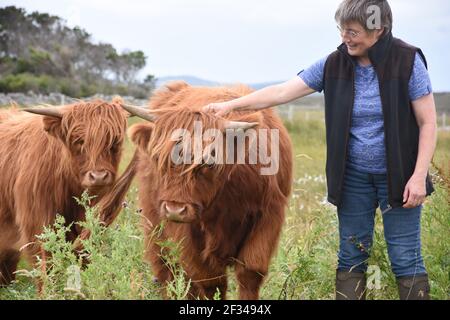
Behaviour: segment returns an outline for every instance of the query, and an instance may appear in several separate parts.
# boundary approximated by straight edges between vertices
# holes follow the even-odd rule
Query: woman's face
[[[340,26],[342,40],[346,45],[348,49],[348,53],[352,56],[359,57],[368,57],[368,50],[378,41],[382,34],[384,29],[367,32],[359,23],[355,22],[345,23],[341,28]]]

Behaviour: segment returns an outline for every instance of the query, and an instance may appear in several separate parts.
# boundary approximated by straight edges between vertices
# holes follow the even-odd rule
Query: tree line
[[[62,18],[47,13],[33,12],[28,14],[24,9],[13,6],[0,8],[0,92],[26,92],[31,91],[44,94],[59,92],[72,97],[83,97],[90,96],[96,93],[130,95],[139,98],[147,98],[154,87],[155,79],[153,75],[147,75],[144,80],[138,80],[137,75],[146,65],[147,58],[142,51],[124,51],[120,53],[109,43],[94,43],[91,34],[79,27],[70,28]]]

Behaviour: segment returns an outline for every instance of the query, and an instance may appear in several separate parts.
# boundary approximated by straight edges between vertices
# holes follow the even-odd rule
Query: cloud
[[[67,19],[71,25],[78,23],[99,41],[109,42],[120,49],[143,50],[149,58],[145,73],[152,73],[161,76],[190,74],[218,81],[261,82],[286,79],[294,75],[299,69],[304,68],[334,50],[340,41],[334,22],[334,13],[341,0],[213,0],[129,0],[125,1],[89,0],[34,1],[30,0],[5,0],[1,2],[25,7],[28,11],[36,10],[57,14]],[[421,47],[427,55],[433,74],[432,80],[436,79],[435,88],[450,88],[446,79],[450,63],[443,53],[449,51],[450,45],[446,39],[450,38],[450,2],[446,0],[390,0],[394,15],[394,34],[410,43]]]

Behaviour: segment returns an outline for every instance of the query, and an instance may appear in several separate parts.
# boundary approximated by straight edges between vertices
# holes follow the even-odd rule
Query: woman
[[[388,1],[372,0],[345,0],[340,5],[335,16],[343,42],[337,50],[300,73],[293,79],[281,84],[268,87],[232,101],[210,104],[204,108],[222,115],[237,110],[257,110],[282,104],[318,91],[324,91],[327,140],[327,163],[326,167],[328,194],[328,201],[337,206],[339,222],[340,246],[336,279],[336,299],[365,299],[367,261],[372,243],[375,211],[378,206],[382,209],[385,237],[392,269],[396,276],[401,299],[429,299],[429,283],[421,253],[420,230],[421,209],[426,197],[434,191],[427,172],[436,146],[436,110],[425,58],[421,50],[392,36],[392,14]],[[374,4],[379,8],[379,25],[374,27],[368,21],[374,17],[368,13]]]

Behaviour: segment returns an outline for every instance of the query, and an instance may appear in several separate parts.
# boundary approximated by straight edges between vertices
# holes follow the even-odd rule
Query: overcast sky
[[[24,8],[29,12],[36,10],[57,15],[67,20],[70,26],[79,25],[93,35],[94,40],[111,43],[118,49],[143,50],[149,59],[144,74],[151,73],[158,77],[182,75],[191,75],[219,82],[242,82],[246,83],[283,81],[295,76],[297,72],[336,49],[340,41],[333,15],[341,0],[129,0],[125,1],[95,0],[61,0],[57,1],[43,0],[0,0],[0,6],[13,5]],[[450,0],[389,0],[394,14],[394,35],[412,44],[422,48],[428,60],[431,77],[435,91],[450,91]]]

